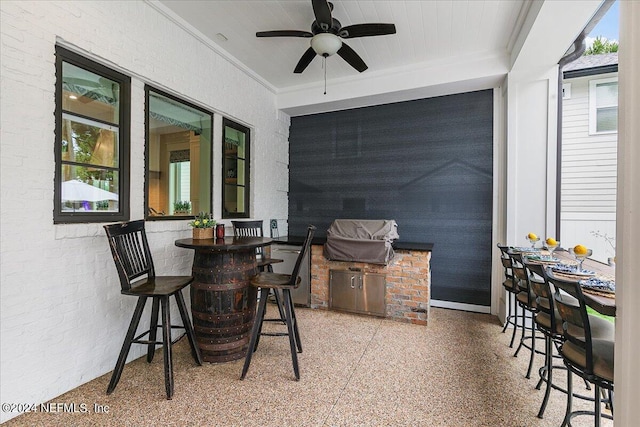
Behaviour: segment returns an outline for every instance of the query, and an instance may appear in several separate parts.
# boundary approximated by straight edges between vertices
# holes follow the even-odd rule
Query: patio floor
[[[559,426],[564,413],[565,395],[553,390],[544,420],[535,417],[544,392],[536,390],[537,373],[530,380],[524,379],[529,355],[524,352],[516,359],[508,345],[510,333],[502,334],[497,318],[490,315],[432,308],[427,327],[376,318],[328,311],[297,308],[304,353],[299,354],[301,377],[299,382],[294,381],[287,338],[263,337],[244,382],[239,380],[243,361],[196,366],[190,356],[186,338],[174,345],[175,396],[171,401],[165,400],[162,355],[159,351],[150,366],[143,357],[128,364],[114,393],[108,397],[105,392],[110,377],[109,373],[52,400],[57,403],[87,404],[87,413],[29,413],[10,420],[5,426],[86,426],[161,425],[244,426]],[[573,426],[593,425],[592,417],[577,417]],[[109,410],[105,413],[95,413],[94,403]],[[558,384],[565,385],[566,376],[559,372]],[[583,391],[585,386],[576,380],[575,391]],[[577,407],[592,409],[586,402],[576,402]],[[537,356],[536,368],[543,364],[543,356]],[[613,423],[605,420],[604,425],[609,427]]]

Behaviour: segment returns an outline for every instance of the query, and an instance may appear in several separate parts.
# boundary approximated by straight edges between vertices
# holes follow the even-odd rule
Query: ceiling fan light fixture
[[[336,53],[342,46],[342,40],[336,35],[329,33],[321,33],[314,35],[310,42],[311,46],[316,53],[321,56],[326,57],[330,56]]]

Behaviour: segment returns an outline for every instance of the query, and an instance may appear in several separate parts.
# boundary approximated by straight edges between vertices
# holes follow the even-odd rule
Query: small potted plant
[[[189,214],[191,211],[191,205],[190,201],[176,201],[174,204],[174,214]]]
[[[214,235],[214,228],[216,225],[216,221],[213,219],[211,214],[209,213],[200,212],[189,224],[193,229],[193,239],[213,239]]]

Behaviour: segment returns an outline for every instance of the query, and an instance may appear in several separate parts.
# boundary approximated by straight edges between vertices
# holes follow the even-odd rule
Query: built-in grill
[[[324,246],[324,255],[328,260],[360,262],[379,264],[387,264],[394,256],[392,241],[400,237],[397,232],[397,224],[395,220],[336,219],[330,226],[327,232],[327,240]]]

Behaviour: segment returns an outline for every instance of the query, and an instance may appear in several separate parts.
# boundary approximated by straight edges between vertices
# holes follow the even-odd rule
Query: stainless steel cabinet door
[[[384,316],[386,308],[385,299],[385,276],[380,274],[365,273],[361,276],[360,291],[358,293],[357,310],[369,314]]]
[[[330,273],[330,297],[329,306],[334,309],[350,311],[355,311],[357,294],[356,289],[358,288],[360,280],[360,275],[349,271],[331,270]]]

